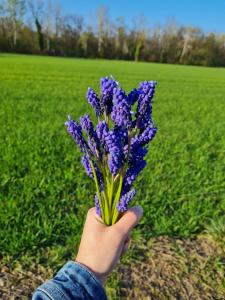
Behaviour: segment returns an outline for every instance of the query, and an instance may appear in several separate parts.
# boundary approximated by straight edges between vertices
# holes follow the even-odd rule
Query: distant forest
[[[71,12],[71,14],[65,14],[57,1],[45,0],[0,0],[0,52],[6,52],[32,54],[38,54],[70,57],[99,58],[129,60],[178,64],[213,66],[225,66],[225,34],[205,33],[201,28],[182,26],[178,25],[173,21],[169,21],[163,26],[154,26],[150,28],[146,24],[145,17],[141,16],[134,17],[134,21],[131,28],[126,25],[126,21],[124,17],[119,17],[113,21],[110,18],[109,13],[107,8],[102,6],[96,12],[87,24],[82,16]]]

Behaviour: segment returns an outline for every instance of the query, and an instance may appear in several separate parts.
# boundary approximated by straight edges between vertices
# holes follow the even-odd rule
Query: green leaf
[[[117,192],[113,202],[113,206],[112,211],[113,211],[112,224],[115,224],[118,218],[119,214],[116,208],[116,205],[120,199],[121,192],[122,188],[123,181],[123,177],[124,176],[120,175],[120,179],[119,186],[117,190]]]

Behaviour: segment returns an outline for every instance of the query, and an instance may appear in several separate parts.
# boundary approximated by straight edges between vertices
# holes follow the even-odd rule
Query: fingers
[[[135,206],[127,210],[120,220],[114,225],[116,229],[123,233],[125,235],[129,234],[129,233],[139,222],[143,214],[143,210],[141,206]]]
[[[130,245],[131,240],[130,239],[130,233],[125,241],[122,251],[121,256],[123,256],[127,251]]]
[[[130,243],[131,242],[129,242],[125,244],[122,250],[121,257],[125,255],[129,247]]]
[[[126,211],[119,221],[115,224],[113,226],[115,229],[123,234],[123,236],[127,236],[132,229],[134,227],[138,224],[143,214],[143,210],[141,206],[134,206]],[[107,226],[103,223],[101,218],[96,214],[96,210],[94,206],[88,211],[85,226],[86,227],[94,229],[94,228],[98,230],[101,229],[107,228]]]

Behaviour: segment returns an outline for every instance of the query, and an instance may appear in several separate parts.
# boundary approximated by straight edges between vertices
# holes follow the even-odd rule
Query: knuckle
[[[125,230],[122,228],[118,226],[117,225],[114,229],[114,234],[116,234],[116,235],[120,240],[124,238],[127,234]]]
[[[93,215],[95,211],[95,207],[93,207],[89,209],[87,213],[88,218],[89,217]]]

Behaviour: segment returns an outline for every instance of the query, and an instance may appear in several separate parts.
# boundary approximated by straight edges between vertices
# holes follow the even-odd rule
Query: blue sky
[[[192,25],[201,27],[204,31],[209,32],[207,31],[225,32],[225,0],[157,0],[115,0],[111,1],[103,0],[59,0],[65,13],[75,13],[84,16],[86,23],[93,24],[94,14],[99,6],[103,5],[108,7],[110,16],[113,20],[120,16],[124,16],[129,26],[132,26],[133,20],[135,16],[143,14],[145,17],[149,25],[154,25],[157,23],[164,24],[169,19],[174,18],[179,24],[186,25]]]

